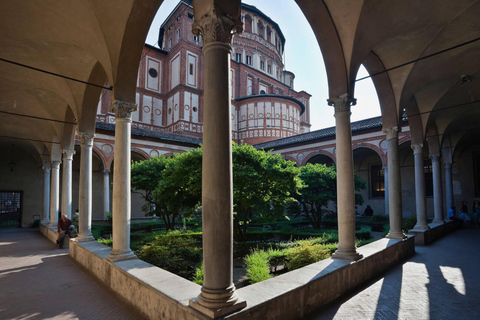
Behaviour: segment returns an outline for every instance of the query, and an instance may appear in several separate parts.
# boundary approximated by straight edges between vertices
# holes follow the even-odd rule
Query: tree
[[[321,228],[322,215],[327,211],[330,201],[336,202],[337,198],[336,181],[336,167],[327,167],[321,164],[311,164],[307,163],[305,166],[301,167],[299,175],[305,186],[300,191],[301,195],[297,196],[297,199],[300,205],[301,212],[305,213],[307,217],[311,222],[314,228]],[[355,190],[357,191],[365,189],[366,185],[365,181],[356,175],[355,176]],[[359,194],[355,194],[355,200],[356,204],[363,204],[363,197]]]
[[[158,199],[154,197],[154,191],[158,185],[160,180],[161,182],[163,173],[166,168],[173,160],[163,156],[158,157],[154,157],[144,161],[137,162],[133,162],[131,168],[131,180],[132,192],[138,193],[142,195],[146,202],[142,207],[142,211],[144,211],[146,215],[151,216],[155,214],[163,219],[167,230],[173,229],[174,225],[170,222],[171,220],[166,204],[158,201]]]
[[[298,171],[293,162],[284,159],[278,154],[274,155],[270,153],[255,149],[253,146],[244,144],[240,145],[234,144],[232,151],[233,162],[234,206],[234,227],[235,235],[237,240],[242,240],[246,233],[249,221],[254,217],[268,216],[273,217],[285,214],[285,205],[290,202],[295,201],[294,197],[301,186],[301,182],[298,176]]]

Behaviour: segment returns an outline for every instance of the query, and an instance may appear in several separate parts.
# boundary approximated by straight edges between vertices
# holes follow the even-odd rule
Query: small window
[[[189,66],[189,74],[192,75],[194,74],[194,67],[193,63],[190,63]]]
[[[265,70],[265,62],[264,61],[260,61],[260,68],[261,70]]]
[[[252,65],[252,56],[248,55],[246,57],[246,64],[248,65]]]
[[[149,75],[153,78],[157,78],[158,77],[158,73],[157,70],[153,69],[155,68],[150,68],[148,71]]]
[[[267,65],[267,71],[270,75],[272,72],[272,66],[271,65]]]
[[[172,46],[172,38],[169,38],[168,43],[168,49],[170,50]]]
[[[198,108],[197,110],[197,107],[194,107],[192,108],[193,112],[197,112]]]
[[[370,168],[371,196],[372,198],[379,197],[383,197],[385,196],[384,171],[381,164],[376,164],[378,165],[371,165]]]
[[[194,18],[194,17],[193,13],[189,12],[187,14],[188,18],[193,20]]]
[[[199,42],[199,36],[194,35],[193,38],[194,41],[197,45]]]
[[[168,111],[169,116],[172,112],[172,109],[170,107],[168,110]]]
[[[266,94],[265,90],[261,90],[260,93],[261,94]]]
[[[176,37],[177,43],[179,41],[180,37],[180,29],[177,29],[176,32]]]
[[[235,60],[240,63],[242,62],[242,53],[236,53],[235,56],[236,57]]]

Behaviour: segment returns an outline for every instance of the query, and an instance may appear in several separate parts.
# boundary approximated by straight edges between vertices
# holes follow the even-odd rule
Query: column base
[[[247,305],[246,301],[237,297],[235,293],[235,298],[233,303],[226,302],[225,306],[219,306],[210,308],[200,304],[205,302],[203,298],[202,299],[201,294],[196,298],[189,300],[189,306],[210,318],[214,319],[233,313],[242,309],[246,307]]]
[[[91,235],[86,235],[78,234],[80,235],[76,238],[75,239],[76,242],[83,242],[96,241],[94,237],[90,234]]]
[[[134,253],[133,251],[129,249],[130,250],[112,250],[110,254],[107,256],[106,260],[110,261],[111,262],[115,262],[129,260],[138,259],[138,258]]]
[[[443,224],[446,222],[442,219],[433,218],[435,219],[432,221],[432,224]]]
[[[408,237],[402,232],[389,232],[386,236],[386,238],[393,239],[405,239]]]
[[[339,259],[351,261],[356,261],[364,257],[363,256],[363,255],[357,252],[355,251],[357,250],[351,251],[346,251],[339,249],[336,250],[336,251],[332,256],[333,259]]]
[[[428,230],[431,228],[428,225],[428,224],[423,225],[419,224],[416,224],[413,229],[414,230]]]

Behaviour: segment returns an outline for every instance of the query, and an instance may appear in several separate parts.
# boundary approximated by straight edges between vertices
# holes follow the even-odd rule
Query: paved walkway
[[[311,320],[336,319],[340,320],[381,319],[398,319],[467,320],[480,319],[480,228],[464,228],[449,235],[426,247],[416,247],[416,255],[403,264],[394,268],[383,277],[369,282],[359,289],[347,296],[333,303],[316,314]]]
[[[125,320],[142,318],[133,311],[124,306],[112,291],[86,272],[68,256],[68,249],[55,249],[53,244],[41,235],[38,229],[12,229],[4,230],[0,229],[0,319],[113,319]]]

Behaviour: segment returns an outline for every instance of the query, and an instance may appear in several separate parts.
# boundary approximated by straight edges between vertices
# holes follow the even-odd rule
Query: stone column
[[[235,311],[246,306],[246,302],[238,298],[233,281],[233,184],[230,103],[230,55],[232,50],[231,43],[233,32],[242,32],[242,26],[239,16],[233,18],[225,14],[215,6],[192,25],[192,32],[197,35],[202,35],[204,45],[203,49],[204,59],[204,116],[202,180],[202,213],[204,282],[199,296],[195,299],[190,301],[190,306],[212,318],[216,318]]]
[[[423,150],[423,144],[417,144],[411,145],[414,155],[415,179],[416,206],[417,222],[413,229],[428,230],[429,228],[427,221],[426,208],[426,200],[425,177],[424,171]]]
[[[130,247],[130,230],[131,208],[131,133],[132,113],[137,110],[137,104],[131,103],[116,100],[111,104],[111,111],[115,113],[115,142],[114,157],[115,161],[113,181],[112,215],[113,247],[111,252],[107,259],[110,261],[119,261],[131,259],[135,259],[136,257]]]
[[[434,199],[434,219],[431,223],[444,224],[443,211],[443,203],[442,192],[441,179],[441,175],[440,154],[434,154],[429,156],[432,161],[433,187]]]
[[[61,207],[62,209],[62,213],[67,215],[68,219],[72,219],[72,166],[73,156],[76,152],[73,150],[63,150],[63,156],[62,160],[63,164],[62,187],[62,203]]]
[[[452,163],[446,162],[444,163],[445,167],[445,181],[446,187],[445,185],[446,193],[446,199],[447,211],[454,206],[453,182],[452,177]]]
[[[95,240],[91,233],[92,207],[92,156],[93,140],[95,136],[93,133],[80,132],[81,142],[80,144],[81,148],[80,166],[79,183],[79,235],[76,239],[80,242]]]
[[[59,186],[60,188],[59,173],[60,161],[52,161],[51,175],[50,202],[50,226],[56,228],[58,223],[59,201]]]
[[[388,128],[383,130],[386,134],[388,146],[388,177],[389,199],[389,209],[390,231],[386,238],[397,238],[402,239],[406,237],[402,230],[402,208],[401,185],[400,169],[398,151],[398,137],[399,127],[394,127],[392,128]]]
[[[104,217],[106,220],[106,212],[110,212],[110,203],[109,199],[110,187],[109,174],[109,170],[104,170],[104,192],[103,211]]]
[[[44,193],[43,200],[43,212],[42,223],[47,226],[50,222],[49,216],[50,204],[50,176],[51,168],[49,167],[43,167],[44,173],[44,182],[43,187],[44,185],[43,195]]]
[[[354,174],[352,143],[351,126],[350,118],[351,112],[350,110],[351,106],[356,104],[356,100],[345,94],[337,98],[328,100],[328,104],[335,108],[336,133],[337,196],[338,227],[338,234],[339,242],[337,251],[331,257],[336,258],[355,261],[363,257],[356,251],[355,242],[355,197]]]
[[[384,172],[384,201],[385,211],[384,215],[387,216],[389,215],[389,198],[388,179],[388,166],[384,166],[383,168]]]

